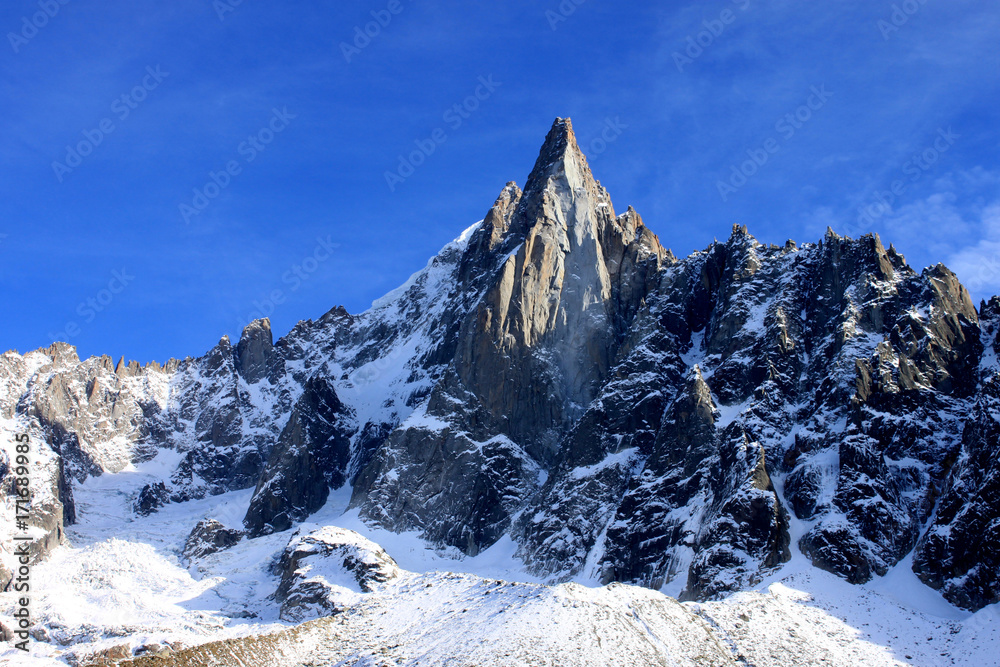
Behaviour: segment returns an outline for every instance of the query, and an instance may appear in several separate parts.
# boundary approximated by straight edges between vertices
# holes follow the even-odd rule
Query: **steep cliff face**
[[[525,556],[536,568],[642,582],[698,597],[749,583],[788,556],[787,504],[810,528],[799,546],[819,565],[859,583],[884,572],[913,547],[926,498],[943,473],[936,465],[956,448],[963,398],[968,392],[960,359],[977,351],[969,336],[977,315],[941,268],[919,277],[873,236],[854,241],[830,234],[818,245],[763,246],[737,226],[730,239],[664,269],[656,293],[645,301],[649,314],[635,322],[634,339],[602,395],[571,436],[564,461],[521,526]],[[935,426],[924,431],[908,407],[886,415],[864,383],[866,364],[881,349],[896,365],[934,379],[936,390],[909,398]],[[948,354],[928,352],[948,331],[952,337]],[[630,428],[605,431],[602,425],[630,414]],[[933,314],[925,323],[912,324],[912,312]],[[784,488],[784,502],[770,479],[774,475]]]
[[[622,333],[628,328],[666,253],[634,211],[616,218],[608,192],[594,179],[567,120],[557,120],[549,134],[516,207],[490,211],[490,217],[509,216],[505,232],[492,247],[504,253],[488,252],[468,259],[482,266],[497,266],[481,301],[463,324],[455,366],[460,378],[510,436],[524,443],[538,460],[551,461],[558,457],[557,439],[594,399],[608,372]],[[496,235],[496,226],[477,233]]]
[[[994,297],[981,305],[982,343],[985,352],[978,366],[979,385],[962,433],[962,443],[954,466],[930,522],[930,526],[917,545],[914,558],[914,570],[925,583],[940,590],[953,604],[974,610],[1000,601],[1000,586],[995,575],[1000,567],[1000,448],[1000,370],[997,366],[998,338],[1000,334],[1000,298]],[[974,359],[964,359],[968,365]]]
[[[178,462],[166,477],[136,494],[136,511],[235,489],[255,489],[244,519],[250,538],[289,528],[323,507],[333,489],[350,486],[351,504],[366,521],[394,531],[416,531],[429,541],[475,555],[509,535],[529,572],[554,580],[628,581],[698,600],[749,586],[801,549],[817,566],[858,584],[884,574],[911,553],[918,576],[958,604],[977,609],[998,599],[992,576],[999,547],[997,485],[999,300],[976,309],[954,275],[941,265],[917,273],[873,234],[854,240],[829,232],[819,243],[766,245],[737,225],[728,239],[678,260],[630,208],[617,215],[608,194],[593,177],[567,119],[557,119],[524,186],[508,182],[482,222],[468,229],[401,287],[358,316],[337,307],[315,321],[304,321],[275,343],[267,320],[250,323],[235,346],[226,338],[201,358],[140,367],[104,357],[80,361],[70,345],[0,357],[0,408],[6,429],[25,428],[38,438],[51,473],[52,535],[73,517],[72,485],[169,452]]]
[[[256,485],[245,523],[250,532],[255,535],[289,529],[294,521],[301,521],[325,505],[330,490],[339,488],[346,483],[347,466],[350,456],[351,415],[339,399],[330,381],[320,376],[308,379]]]

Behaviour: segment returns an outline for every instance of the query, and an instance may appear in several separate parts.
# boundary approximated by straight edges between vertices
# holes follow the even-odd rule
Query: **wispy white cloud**
[[[941,191],[899,207],[886,217],[883,227],[885,235],[891,239],[903,239],[910,240],[910,244],[920,244],[924,252],[940,261],[947,257],[961,244],[977,238],[978,223],[975,219],[975,212],[964,211],[960,206],[960,198],[954,191]]]
[[[1000,293],[1000,199],[990,204],[983,210],[979,222],[981,237],[975,244],[959,249],[949,257],[947,264],[960,278],[975,298],[985,298]]]

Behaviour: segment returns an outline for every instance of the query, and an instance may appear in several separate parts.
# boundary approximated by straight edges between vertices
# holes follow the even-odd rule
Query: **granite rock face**
[[[294,521],[301,521],[324,505],[331,489],[339,489],[346,481],[346,470],[350,455],[351,414],[340,401],[330,381],[324,378],[314,377],[307,381],[286,425],[282,432],[258,483],[244,522],[252,536],[289,529]]]
[[[608,374],[620,337],[638,310],[666,253],[633,210],[616,217],[608,194],[593,177],[567,119],[553,125],[516,207],[500,200],[501,210],[490,211],[493,218],[507,217],[505,234],[494,242],[497,230],[484,227],[476,234],[492,237],[488,247],[474,238],[473,249],[485,250],[483,257],[469,258],[479,265],[496,266],[483,298],[463,322],[455,367],[460,379],[513,439],[524,443],[534,457],[550,463],[559,455],[555,445],[560,434],[581,416],[584,407],[592,402]],[[536,381],[531,391],[525,391],[528,377]]]
[[[72,488],[91,476],[112,473],[162,454],[178,461],[169,474],[134,498],[136,512],[237,489],[255,489],[244,522],[251,537],[291,528],[321,508],[356,510],[368,522],[393,531],[415,531],[434,544],[474,555],[509,537],[528,570],[548,580],[632,581],[690,599],[710,598],[752,585],[799,550],[817,566],[858,584],[883,575],[912,555],[916,574],[957,604],[974,610],[997,600],[998,444],[1000,299],[975,307],[954,274],[940,265],[918,272],[875,235],[846,239],[830,230],[818,243],[765,245],[736,225],[727,240],[678,260],[631,207],[619,215],[587,164],[568,119],[556,119],[524,187],[508,182],[488,213],[402,285],[357,316],[337,307],[274,341],[267,319],[249,323],[235,346],[226,338],[200,358],[141,366],[101,357],[81,361],[68,344],[0,358],[0,414],[37,438],[51,483],[52,535],[73,519]]]
[[[364,516],[397,530],[417,528],[432,539],[474,554],[493,543],[510,528],[514,516],[537,490],[539,477],[561,457],[560,442],[604,384],[624,335],[664,263],[673,259],[633,210],[616,217],[607,193],[594,179],[567,120],[558,120],[550,131],[523,192],[508,183],[483,222],[470,237],[458,268],[457,295],[473,286],[483,296],[467,309],[460,295],[453,310],[455,335],[439,348],[447,370],[422,411],[398,428],[355,486],[353,504],[360,506]]]
[[[393,431],[355,484],[353,503],[359,505],[368,519],[396,531],[419,529],[426,538],[437,543],[455,547],[469,555],[475,555],[501,538],[509,529],[512,517],[523,505],[523,500],[534,490],[541,468],[523,449],[497,428],[485,409],[477,408],[474,394],[460,390],[460,381],[452,374],[434,390],[425,406],[419,409],[401,426]]]
[[[248,383],[252,384],[267,377],[273,381],[277,380],[283,368],[278,364],[280,357],[274,353],[273,340],[269,319],[254,320],[245,328],[237,346],[236,353],[239,375],[246,379]]]

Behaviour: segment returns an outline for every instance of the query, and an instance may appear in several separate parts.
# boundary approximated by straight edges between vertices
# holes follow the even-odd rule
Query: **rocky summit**
[[[355,316],[338,307],[274,340],[268,320],[250,323],[235,346],[225,337],[202,357],[142,366],[105,357],[80,360],[69,344],[0,356],[0,417],[33,435],[39,558],[63,540],[64,528],[88,510],[74,504],[74,489],[90,479],[149,461],[164,462],[162,476],[129,496],[130,513],[149,516],[175,504],[251,488],[241,531],[206,522],[191,536],[188,558],[292,529],[325,507],[334,493],[349,496],[349,508],[366,524],[396,533],[415,532],[428,543],[473,556],[505,540],[528,573],[545,581],[625,582],[662,590],[683,600],[707,600],[753,586],[796,554],[854,584],[868,583],[902,562],[954,604],[975,611],[1000,599],[1000,362],[1000,298],[976,307],[954,274],[941,264],[918,272],[874,234],[851,240],[831,231],[815,243],[762,244],[740,225],[723,241],[678,260],[632,207],[619,214],[580,151],[569,119],[556,119],[523,188],[508,182],[482,220],[448,245],[404,285]],[[325,605],[326,584],[298,582],[291,562],[341,552],[315,536],[302,538],[283,557],[282,599],[287,607]],[[11,486],[10,456],[0,459],[4,489]],[[7,579],[14,560],[3,552]],[[394,567],[388,555],[371,561]]]

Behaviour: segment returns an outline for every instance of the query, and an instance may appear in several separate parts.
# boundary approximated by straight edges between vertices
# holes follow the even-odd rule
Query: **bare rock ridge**
[[[975,610],[1000,600],[995,574],[1000,550],[1000,421],[1000,299],[975,307],[954,274],[941,264],[918,272],[874,234],[851,240],[829,230],[818,243],[765,245],[737,224],[728,239],[678,260],[631,208],[618,215],[577,144],[569,119],[555,120],[524,187],[507,183],[483,220],[446,247],[406,283],[357,316],[337,307],[274,341],[267,319],[250,323],[235,346],[226,337],[202,357],[142,367],[101,357],[81,361],[68,344],[0,358],[0,412],[34,435],[48,484],[45,550],[58,543],[74,512],[72,489],[92,476],[119,471],[169,450],[181,461],[168,476],[142,490],[133,501],[137,512],[235,489],[254,489],[244,521],[248,539],[292,528],[325,505],[338,488],[367,522],[394,531],[416,531],[429,541],[475,555],[509,536],[528,570],[553,582],[573,578],[640,583],[684,598],[706,599],[752,585],[799,550],[817,566],[858,584],[883,575],[910,556],[917,576],[958,605]],[[289,616],[336,607],[335,593],[288,580]],[[197,548],[215,547],[240,537],[207,525],[193,539]],[[0,460],[0,475],[9,483],[10,463]]]

